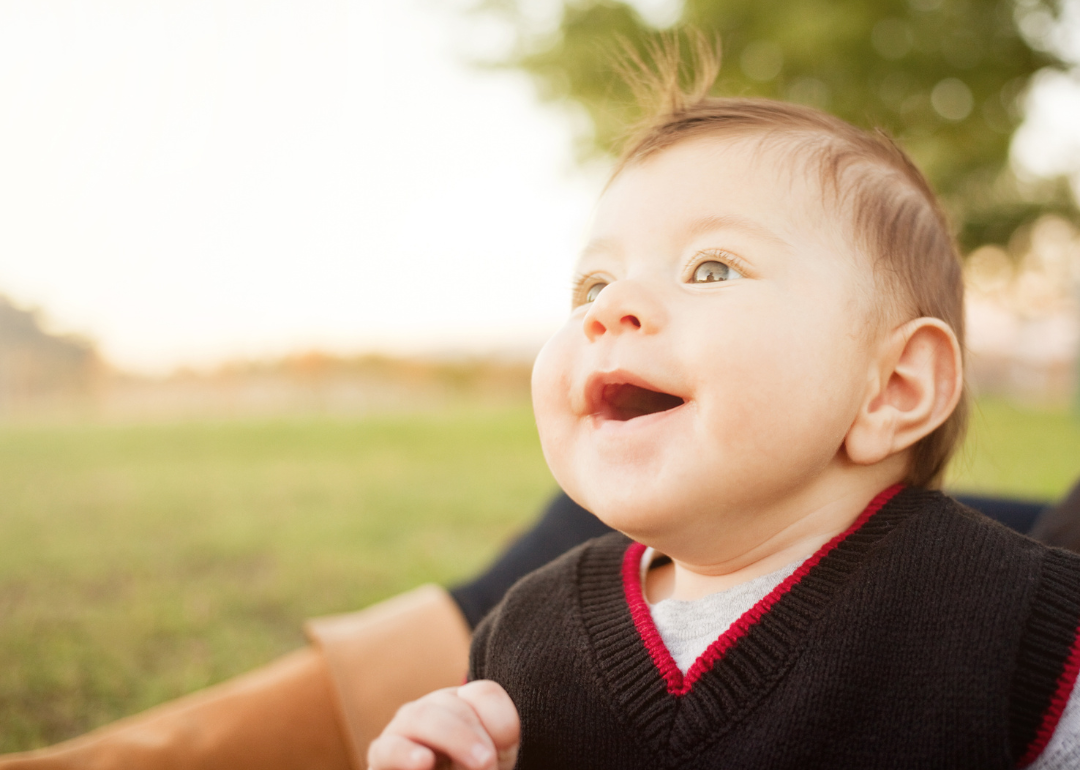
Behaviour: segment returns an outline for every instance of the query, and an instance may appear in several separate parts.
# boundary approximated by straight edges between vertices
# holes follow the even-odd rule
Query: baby
[[[988,768],[1080,766],[1080,698],[1069,699],[1080,665],[1080,558],[1012,534],[931,489],[937,482],[964,429],[962,284],[959,258],[934,195],[913,163],[892,143],[810,108],[763,100],[713,98],[667,92],[667,108],[632,139],[601,199],[574,286],[574,311],[535,361],[533,402],[545,457],[563,490],[619,532],[589,542],[519,582],[475,632],[468,685],[437,692],[404,707],[369,750],[370,767],[420,770],[446,761],[465,768]]]

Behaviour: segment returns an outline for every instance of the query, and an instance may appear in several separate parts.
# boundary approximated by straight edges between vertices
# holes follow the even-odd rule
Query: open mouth
[[[603,385],[600,407],[597,413],[606,420],[627,421],[639,417],[671,410],[685,403],[683,398],[670,394],[656,391],[626,383]]]

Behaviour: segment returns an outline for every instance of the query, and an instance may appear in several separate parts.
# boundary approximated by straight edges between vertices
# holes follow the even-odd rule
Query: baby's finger
[[[501,686],[495,682],[487,680],[476,680],[458,688],[457,696],[472,707],[486,732],[493,742],[498,755],[498,764],[500,769],[514,767],[520,738],[520,720],[513,701]]]
[[[496,751],[473,708],[457,696],[453,688],[430,694],[419,700],[402,706],[383,733],[393,733],[428,747],[438,753],[447,757],[459,766],[473,770],[496,770]]]
[[[367,760],[369,770],[431,770],[435,767],[436,755],[432,750],[397,734],[383,734],[369,745]]]

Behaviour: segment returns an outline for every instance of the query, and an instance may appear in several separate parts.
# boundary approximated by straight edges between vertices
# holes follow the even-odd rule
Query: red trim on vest
[[[809,571],[846,538],[858,529],[905,486],[895,485],[879,493],[867,506],[849,528],[826,543],[787,578],[744,614],[697,658],[684,676],[663,642],[644,597],[640,573],[642,556],[647,546],[633,542],[628,548],[624,557],[622,572],[624,591],[635,626],[655,665],[665,680],[669,694],[680,696],[689,693],[696,681],[719,661],[779,599],[794,587]],[[1080,648],[1074,646],[1069,669],[1074,672],[1068,686],[1076,679],[1076,672],[1080,670]],[[1060,709],[1050,729],[1051,734],[1060,716]],[[1063,688],[1059,681],[1059,694]],[[1069,696],[1066,689],[1064,700]]]
[[[1057,727],[1071,694],[1080,672],[1080,628],[1078,628],[1067,660],[1057,682],[1056,690],[1044,715],[1035,739],[1018,762],[1018,767],[1026,767],[1035,761],[1046,747]]]

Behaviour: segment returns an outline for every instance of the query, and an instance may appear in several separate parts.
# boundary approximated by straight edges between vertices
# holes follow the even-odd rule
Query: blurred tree
[[[90,395],[93,391],[103,371],[103,364],[94,346],[90,341],[77,337],[51,334],[43,329],[38,315],[35,311],[22,309],[0,294],[0,416],[15,412],[25,406],[48,398]]]
[[[508,19],[516,34],[516,46],[500,63],[532,73],[546,99],[571,99],[586,108],[594,129],[586,140],[586,152],[612,153],[624,128],[638,116],[630,91],[613,70],[612,60],[623,40],[641,51],[670,29],[694,28],[722,40],[724,63],[715,93],[779,98],[818,106],[855,124],[886,129],[912,154],[942,197],[955,222],[962,247],[1006,242],[1019,225],[1050,209],[1072,216],[1075,208],[1065,180],[1027,187],[1018,184],[1008,165],[1009,141],[1022,116],[1019,102],[1032,75],[1041,68],[1065,66],[1055,52],[1053,34],[1065,0],[762,0],[686,0],[682,2],[589,0],[513,0],[481,0],[480,10]]]

